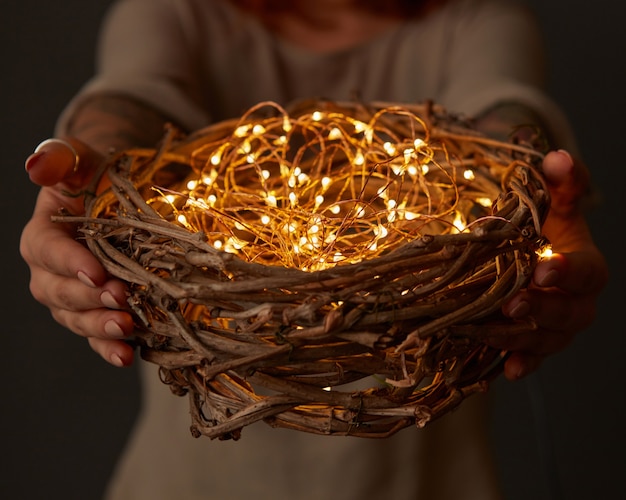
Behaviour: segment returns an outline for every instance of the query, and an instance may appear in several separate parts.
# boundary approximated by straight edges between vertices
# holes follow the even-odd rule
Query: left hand
[[[510,355],[504,366],[504,374],[508,380],[520,379],[538,368],[544,358],[565,348],[573,339],[575,335],[591,325],[596,316],[596,299],[608,281],[608,268],[604,257],[595,244],[579,204],[589,185],[589,173],[583,164],[574,160],[566,151],[553,151],[546,155],[543,165],[551,196],[551,207],[543,228],[545,236],[549,239],[554,253],[551,258],[540,261],[536,267],[530,286],[519,293],[503,306],[503,314],[514,319],[533,318],[537,326],[535,330],[506,337],[494,336],[487,340],[490,345],[509,351]]]

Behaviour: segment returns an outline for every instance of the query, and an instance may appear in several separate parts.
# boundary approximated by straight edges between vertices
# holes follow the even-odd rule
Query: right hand
[[[64,138],[75,150],[79,158],[77,169],[75,153],[61,142],[47,142],[26,160],[26,168],[32,182],[41,186],[32,217],[23,230],[20,243],[20,252],[30,269],[30,290],[35,299],[50,309],[53,318],[60,324],[77,334],[87,338],[92,349],[110,363],[120,367],[132,364],[134,355],[133,348],[123,340],[131,335],[134,329],[132,317],[126,307],[126,289],[123,282],[111,278],[94,255],[78,240],[75,226],[52,221],[51,217],[58,214],[60,207],[75,215],[84,214],[83,196],[71,197],[67,193],[80,193],[88,184],[104,157],[76,138]]]

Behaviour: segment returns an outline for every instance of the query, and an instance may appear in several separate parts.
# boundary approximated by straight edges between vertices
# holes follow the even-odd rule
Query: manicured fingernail
[[[521,301],[515,305],[511,310],[509,316],[514,319],[518,319],[527,316],[530,312],[530,304],[526,301]]]
[[[74,160],[73,171],[76,172],[79,165],[79,157],[78,153],[72,144],[67,141],[63,139],[57,138],[50,138],[41,142],[35,149],[34,153],[39,153],[45,147],[52,144],[57,145],[61,145],[72,155]]]
[[[125,367],[124,363],[122,359],[117,353],[113,353],[110,357],[110,361],[114,366],[119,367]]]
[[[124,337],[124,333],[121,327],[114,321],[110,320],[110,321],[106,322],[104,326],[104,330],[107,335],[112,338],[120,338]]]
[[[101,294],[100,299],[103,305],[109,308],[114,309],[119,309],[120,305],[109,291],[105,291]]]
[[[97,288],[96,284],[84,273],[84,272],[80,271],[77,274],[77,278],[84,284],[92,288]]]
[[[39,151],[41,152],[34,153],[29,156],[25,162],[25,168],[26,172],[30,172],[38,162],[39,161],[41,157],[45,155],[45,151]]]

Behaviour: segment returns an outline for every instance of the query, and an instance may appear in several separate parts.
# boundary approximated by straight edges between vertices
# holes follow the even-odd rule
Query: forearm
[[[131,98],[119,95],[103,94],[94,96],[83,103],[74,114],[68,124],[65,133],[81,140],[99,152],[105,154],[113,150],[121,150],[133,147],[153,147],[161,138],[164,134],[164,125],[170,121],[166,117],[147,105]]]
[[[529,142],[546,149],[555,147],[554,142],[547,128],[538,115],[530,108],[521,104],[512,102],[508,103],[503,103],[487,111],[476,118],[476,128],[481,132],[495,139],[506,141],[514,137],[523,142]]]

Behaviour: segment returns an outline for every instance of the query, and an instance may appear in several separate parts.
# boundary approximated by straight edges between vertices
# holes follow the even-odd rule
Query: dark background
[[[24,160],[41,140],[50,136],[56,115],[92,72],[93,51],[100,20],[110,0],[21,1],[5,0],[0,12],[1,116],[0,154],[4,173],[0,193],[0,212],[5,222],[1,244],[1,334],[0,373],[2,378],[0,498],[37,499],[41,498],[98,499],[138,409],[139,395],[135,369],[118,370],[105,363],[87,347],[87,343],[55,325],[47,310],[33,300],[28,292],[28,270],[18,254],[19,233],[31,213],[37,189],[29,183],[23,168]],[[545,34],[551,67],[550,89],[573,121],[584,156],[603,195],[602,204],[589,215],[596,240],[607,256],[613,277],[600,299],[597,323],[579,336],[568,350],[548,360],[534,376],[515,384],[499,380],[493,388],[496,400],[491,431],[508,500],[576,500],[625,498],[624,382],[625,328],[623,319],[625,270],[623,235],[625,170],[624,129],[626,77],[624,19],[620,2],[584,2],[580,0],[525,0],[537,11]]]

